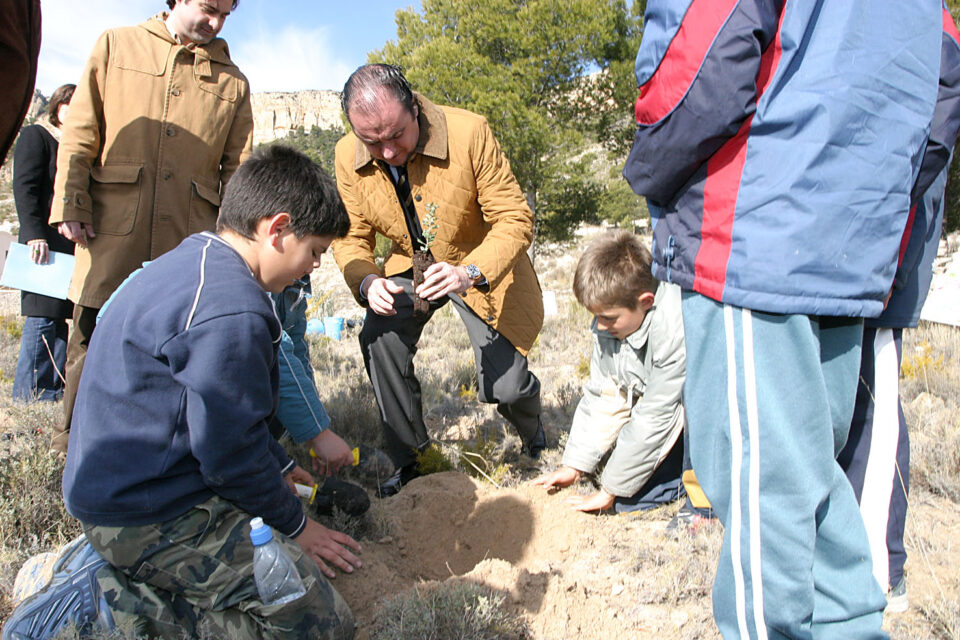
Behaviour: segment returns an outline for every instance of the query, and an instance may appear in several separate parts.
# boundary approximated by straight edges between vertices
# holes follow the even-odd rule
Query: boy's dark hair
[[[378,104],[383,95],[394,97],[412,116],[417,102],[410,85],[399,66],[378,63],[365,65],[356,69],[345,83],[341,97],[341,106],[349,121],[351,109],[366,112],[372,111]]]
[[[167,3],[168,8],[172,10],[176,3],[176,0],[167,0],[166,5]],[[239,0],[233,0],[232,5],[232,9],[236,9],[237,6],[239,2]]]
[[[301,152],[283,145],[271,145],[259,149],[237,169],[226,186],[217,223],[217,232],[229,229],[249,239],[253,239],[259,220],[281,212],[287,212],[291,218],[290,226],[296,237],[302,238],[308,235],[344,237],[349,229],[349,220],[333,180],[327,173]]]
[[[608,307],[623,307],[634,311],[638,303],[638,297],[645,292],[655,293],[658,283],[651,273],[652,256],[640,237],[628,231],[621,230],[605,233],[592,242],[583,253],[576,268],[573,286],[574,293],[580,304],[589,309]]]
[[[69,104],[76,89],[76,84],[66,84],[57,88],[53,93],[45,110],[49,120],[54,126],[59,128],[62,124],[59,118],[58,113],[60,106],[64,104]]]

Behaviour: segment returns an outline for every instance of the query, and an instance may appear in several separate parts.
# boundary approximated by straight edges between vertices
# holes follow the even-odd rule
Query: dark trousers
[[[688,462],[688,458],[685,454],[684,438],[678,438],[671,450],[644,485],[631,497],[616,497],[614,504],[614,508],[617,513],[625,513],[639,511],[645,511],[657,508],[687,496],[681,479],[685,466]]]
[[[403,292],[394,296],[395,316],[380,316],[368,310],[364,325],[359,337],[364,360],[377,400],[385,436],[387,453],[399,468],[415,462],[417,451],[422,449],[430,442],[423,419],[420,383],[415,375],[413,360],[423,328],[436,310],[451,300],[465,325],[474,351],[478,380],[478,397],[484,403],[496,403],[498,412],[514,425],[525,445],[533,440],[539,427],[540,401],[540,382],[528,369],[527,360],[505,337],[488,325],[468,307],[460,296],[452,295],[430,303],[430,312],[420,317],[413,314],[413,282],[409,272],[390,279],[403,287]]]
[[[854,413],[847,442],[837,459],[851,483],[859,503],[870,543],[875,576],[883,589],[896,587],[903,575],[906,554],[904,540],[909,484],[909,437],[899,397],[899,374],[902,349],[902,329],[879,329],[867,327],[864,331],[859,382]]]
[[[88,346],[94,330],[99,309],[76,304],[74,308],[73,325],[67,345],[65,380],[63,402],[64,419],[62,425],[55,426],[50,446],[56,451],[67,452],[69,433],[73,409],[80,379]]]

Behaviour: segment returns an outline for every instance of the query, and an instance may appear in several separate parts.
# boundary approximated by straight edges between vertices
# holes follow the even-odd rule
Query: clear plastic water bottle
[[[278,605],[287,603],[302,597],[306,592],[300,576],[294,563],[273,537],[271,528],[265,525],[259,516],[251,520],[250,539],[254,546],[254,576],[260,599],[266,605]]]

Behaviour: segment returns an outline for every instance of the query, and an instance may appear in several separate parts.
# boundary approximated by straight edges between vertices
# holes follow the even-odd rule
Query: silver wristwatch
[[[469,264],[464,267],[469,278],[474,281],[474,283],[478,282],[482,278],[482,274],[480,270],[475,264]]]

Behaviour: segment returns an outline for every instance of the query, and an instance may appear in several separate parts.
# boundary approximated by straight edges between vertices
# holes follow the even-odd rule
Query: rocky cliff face
[[[48,103],[48,99],[38,90],[35,90],[34,93],[29,110],[26,117],[29,122],[33,122],[41,113],[46,107]]]
[[[341,119],[340,92],[328,90],[311,90],[295,92],[271,92],[253,93],[252,100],[255,127],[254,136],[254,145],[260,144],[284,137],[301,126],[308,132],[315,126],[322,129],[338,128],[342,129],[344,125]],[[46,106],[48,99],[36,90],[27,117],[27,122],[33,122]]]
[[[315,126],[322,129],[344,128],[340,116],[340,92],[327,90],[313,90],[294,92],[269,92],[255,93],[251,96],[254,115],[254,144],[256,145],[284,137],[301,126],[308,132]]]

